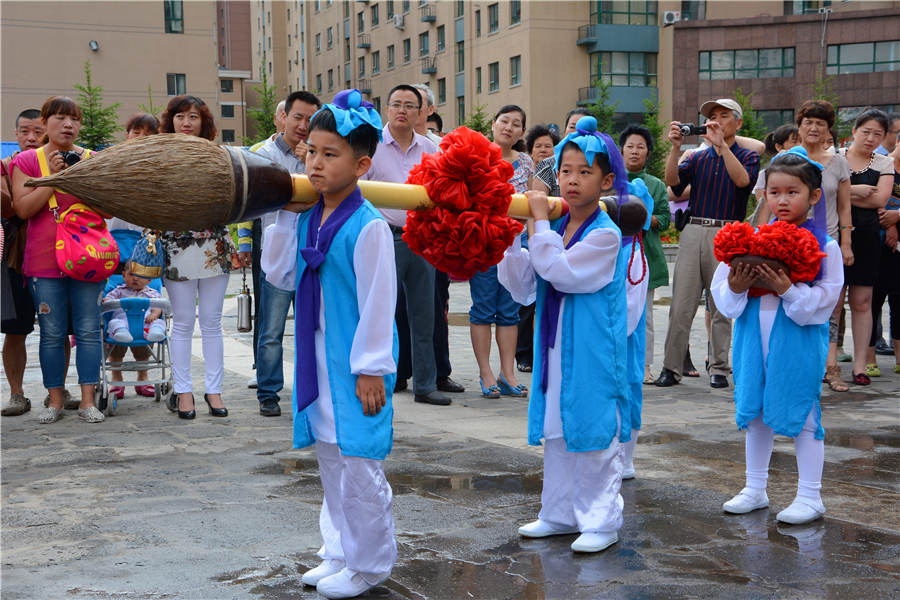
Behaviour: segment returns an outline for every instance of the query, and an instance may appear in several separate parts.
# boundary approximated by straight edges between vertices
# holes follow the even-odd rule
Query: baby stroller
[[[154,385],[154,401],[159,401],[174,390],[167,337],[158,342],[149,342],[144,339],[144,317],[147,309],[160,309],[168,331],[171,320],[171,307],[169,301],[162,298],[124,298],[104,301],[101,305],[101,314],[103,318],[103,359],[101,365],[101,379],[97,389],[95,401],[98,409],[111,417],[117,413],[117,395],[109,393],[112,386]],[[117,341],[107,334],[109,321],[113,313],[120,309],[125,313],[133,341],[126,344]],[[111,231],[119,246],[121,256],[129,257],[141,233],[132,230],[116,229]],[[113,361],[110,357],[113,346],[122,346],[130,348],[147,347],[149,355],[146,360]],[[114,372],[156,371],[160,371],[160,377],[146,380],[133,380],[113,381],[109,375]],[[122,274],[109,276],[104,295],[123,282]],[[158,277],[150,281],[149,286],[161,292],[162,282]]]

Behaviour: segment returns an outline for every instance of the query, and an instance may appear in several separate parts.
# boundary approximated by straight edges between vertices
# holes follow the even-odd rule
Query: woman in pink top
[[[28,235],[24,253],[23,273],[29,280],[40,327],[39,355],[44,386],[49,390],[49,404],[39,416],[40,423],[51,423],[61,418],[66,367],[65,352],[69,314],[77,342],[76,365],[82,396],[78,414],[81,419],[91,423],[102,422],[105,416],[94,406],[94,389],[99,380],[101,352],[99,301],[105,282],[84,282],[65,276],[58,268],[55,255],[56,223],[49,205],[50,197],[55,193],[59,214],[80,200],[75,197],[48,187],[30,188],[24,185],[28,179],[42,175],[37,152],[43,151],[51,174],[68,167],[60,152],[74,152],[84,159],[90,152],[74,144],[81,128],[81,110],[71,98],[56,95],[46,101],[41,110],[41,121],[46,131],[43,147],[22,152],[11,162],[13,207],[19,217],[28,221]]]

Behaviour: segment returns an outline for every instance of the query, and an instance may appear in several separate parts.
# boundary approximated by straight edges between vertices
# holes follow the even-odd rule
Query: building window
[[[591,9],[591,23],[608,24],[649,25],[657,25],[657,2],[649,0],[617,0],[609,1],[605,0],[590,3]]]
[[[437,33],[436,52],[442,52],[445,48],[445,25],[440,25],[437,29]]]
[[[459,17],[463,17],[464,15],[465,8],[465,4],[464,0],[457,0],[456,5],[456,12],[455,16],[458,18]]]
[[[373,100],[373,105],[376,112],[380,114],[381,112],[381,100],[380,95],[379,97],[375,97]]]
[[[291,34],[288,34],[287,40],[288,39],[287,45],[290,46],[291,46],[291,38],[292,38]]]
[[[165,33],[184,33],[183,6],[182,0],[164,0],[165,28]]]
[[[781,110],[755,110],[756,117],[762,120],[767,130],[771,131],[782,125],[794,123],[794,113],[793,109],[785,109]]]
[[[476,31],[476,37],[481,37],[481,10],[476,10],[474,14],[475,25]]]
[[[794,77],[794,48],[782,48],[712,51],[700,52],[699,61],[699,80],[711,80],[757,78]]]
[[[365,58],[366,57],[362,56],[358,58],[358,77],[362,79],[365,75]]]
[[[405,14],[409,12],[410,10],[410,0],[403,0],[402,5],[402,12]]]
[[[376,4],[371,7],[370,17],[371,25],[373,27],[379,25],[379,5]]]
[[[328,49],[331,49],[333,45],[333,27],[329,27],[327,30],[327,45]]]
[[[784,2],[784,15],[799,15],[817,13],[819,9],[831,6],[831,0],[788,0]]]
[[[395,66],[395,52],[394,45],[389,45],[387,49],[387,68],[390,69]]]
[[[393,0],[387,0],[386,3],[386,18],[388,19],[392,19],[394,15],[394,4]]]
[[[838,74],[895,71],[900,70],[900,41],[885,41],[883,42],[829,45],[827,51],[827,75]]]
[[[316,78],[316,82],[317,92],[320,93],[322,92],[322,75],[317,73]]]
[[[186,93],[186,75],[178,73],[167,73],[167,93],[169,96],[182,95]]]
[[[420,56],[427,56],[429,53],[429,33],[427,31],[419,35],[419,50]]]
[[[499,90],[499,62],[493,62],[488,65],[489,73],[489,93]]]
[[[224,105],[224,103],[221,107],[221,118],[234,118],[235,113],[234,109],[234,105]]]
[[[234,88],[232,79],[221,79],[220,86],[221,92],[226,93],[232,93]]]
[[[438,87],[437,101],[439,105],[446,103],[446,79],[441,77],[438,81],[437,89]]]
[[[636,87],[652,87],[657,85],[657,54],[653,53],[625,52],[603,52],[592,55],[591,66],[591,86],[601,79],[613,86]]]
[[[349,62],[351,53],[350,46],[350,42],[349,38],[345,38],[344,45],[344,60]]]
[[[482,67],[477,67],[475,72],[476,82],[476,93],[482,93]]]
[[[351,3],[349,2],[343,2],[343,16],[345,19],[350,17],[350,11]]]
[[[223,143],[235,143],[235,130],[231,129],[223,129],[221,133]]]
[[[493,33],[498,31],[499,25],[499,4],[495,3],[488,6],[489,29],[489,33]]]
[[[364,31],[365,25],[365,13],[362,11],[360,11],[357,16],[358,16],[358,31],[360,32]]]
[[[334,86],[334,74],[333,69],[329,69],[327,72],[327,76],[328,86],[329,91],[333,90]]]
[[[510,57],[510,85],[513,86],[519,85],[521,82],[521,56]]]
[[[521,22],[521,0],[511,0],[509,4],[510,8],[510,25],[517,24]]]
[[[464,71],[465,63],[465,57],[464,42],[461,41],[456,43],[456,72],[460,73]]]
[[[463,126],[465,119],[465,97],[460,95],[457,99],[457,126]]]
[[[373,52],[371,57],[372,63],[371,71],[373,75],[380,73],[380,51]]]
[[[321,33],[317,33],[315,39],[315,45],[316,53],[320,53],[321,51]]]
[[[409,63],[411,59],[411,45],[410,38],[403,39],[403,63]]]

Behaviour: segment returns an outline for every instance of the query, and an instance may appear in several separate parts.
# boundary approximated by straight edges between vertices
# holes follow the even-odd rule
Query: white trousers
[[[224,374],[224,350],[222,324],[223,303],[228,281],[228,274],[214,277],[181,281],[164,280],[172,309],[172,329],[170,337],[170,346],[175,393],[185,393],[193,391],[191,369],[191,350],[195,319],[199,320],[202,342],[202,349],[205,366],[205,392],[209,394],[221,394]]]
[[[810,413],[802,430],[795,440],[795,448],[798,472],[798,488],[797,495],[820,501],[821,482],[824,463],[824,440],[815,439],[814,434],[817,428],[813,409]],[[746,487],[765,489],[767,484],[769,463],[773,448],[774,431],[762,421],[762,417],[758,417],[749,422],[746,437]]]
[[[337,445],[324,442],[315,442],[324,497],[320,518],[320,529],[324,544],[318,554],[323,559],[343,560],[348,568],[359,573],[370,584],[376,584],[390,573],[397,557],[392,510],[392,490],[384,475],[382,461],[342,455]]]
[[[652,367],[654,351],[654,331],[653,308],[654,295],[655,289],[648,289],[646,297],[646,334],[645,357],[645,365]]]
[[[623,444],[622,443],[623,463],[623,470],[634,469],[633,462],[633,458],[638,438],[640,431],[635,429],[631,430],[631,439]]]
[[[544,441],[544,478],[541,498],[542,506],[539,516],[540,520],[571,527],[577,526],[580,532],[615,532],[623,526],[622,504],[619,499],[623,461],[622,445],[615,438],[607,449],[587,452],[567,452],[564,439],[556,438]]]

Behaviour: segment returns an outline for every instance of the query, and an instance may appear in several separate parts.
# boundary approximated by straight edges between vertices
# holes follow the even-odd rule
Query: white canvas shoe
[[[728,513],[735,514],[745,514],[760,509],[769,507],[769,502],[765,490],[761,490],[745,487],[739,494],[723,504],[723,510]]]
[[[575,552],[580,552],[589,553],[602,551],[618,541],[617,532],[595,532],[593,533],[582,533],[571,545],[571,549]]]
[[[625,468],[622,473],[622,480],[630,480],[635,478],[635,470],[633,466]]]
[[[360,574],[345,567],[337,573],[321,579],[318,583],[317,587],[317,591],[328,599],[335,599],[352,598],[360,595],[382,583],[388,579],[389,574],[385,575],[374,584],[367,583]]]
[[[304,573],[301,579],[302,584],[315,587],[321,579],[340,572],[345,566],[345,561],[334,559],[325,559],[320,565]]]
[[[555,524],[538,519],[519,528],[518,532],[522,537],[538,538],[556,535],[563,535],[579,533],[577,526],[568,526]]]
[[[781,511],[776,515],[776,519],[780,522],[797,525],[811,522],[822,517],[826,511],[824,506],[821,501],[816,501],[808,498],[796,497],[789,507]]]

